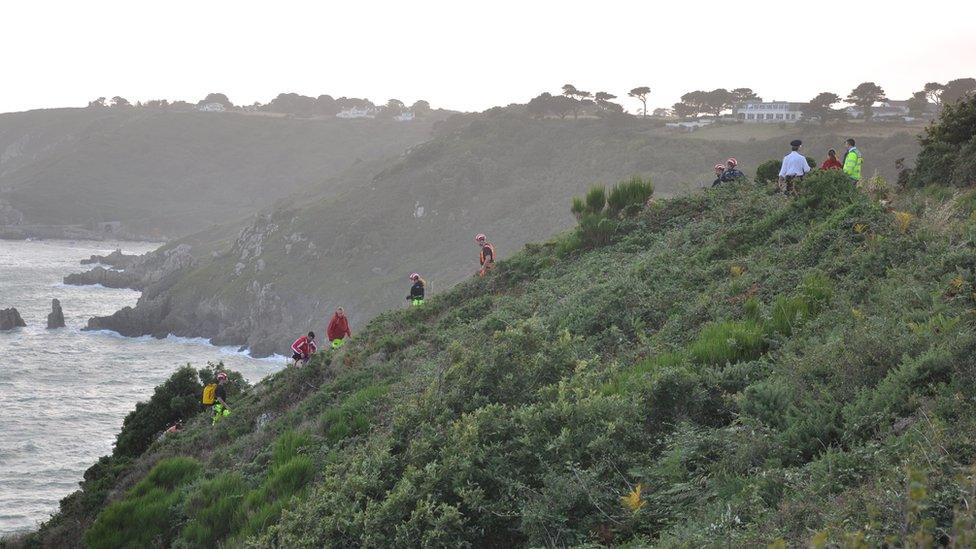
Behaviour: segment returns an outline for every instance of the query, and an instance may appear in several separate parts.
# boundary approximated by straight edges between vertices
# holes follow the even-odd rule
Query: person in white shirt
[[[780,190],[787,194],[795,194],[795,184],[802,179],[805,174],[809,173],[811,169],[804,155],[799,152],[802,145],[801,140],[794,140],[790,143],[792,151],[784,157],[778,179]]]

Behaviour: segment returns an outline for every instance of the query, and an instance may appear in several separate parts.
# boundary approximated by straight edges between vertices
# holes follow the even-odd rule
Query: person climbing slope
[[[228,377],[225,372],[221,371],[216,374],[217,384],[215,395],[215,401],[213,405],[213,414],[212,425],[216,425],[222,418],[230,415],[230,410],[226,400],[227,396],[226,385]]]
[[[346,338],[351,337],[351,333],[348,320],[344,313],[344,309],[340,306],[335,311],[327,327],[327,336],[333,349],[337,349],[343,345]]]
[[[489,271],[494,268],[496,256],[494,246],[489,242],[488,242],[485,234],[478,234],[475,238],[476,243],[480,246],[481,250],[480,255],[480,262],[481,268],[478,274],[483,277]]]
[[[307,364],[312,354],[316,353],[317,347],[315,341],[315,333],[310,330],[306,336],[302,336],[295,340],[291,347],[293,354],[294,365],[297,366],[300,360],[303,366]]]
[[[413,306],[419,306],[424,303],[425,295],[426,281],[417,273],[412,273],[409,278],[413,283],[410,289],[410,294],[405,298],[410,301]]]

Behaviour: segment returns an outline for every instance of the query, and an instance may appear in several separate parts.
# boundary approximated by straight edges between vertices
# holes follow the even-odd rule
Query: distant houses
[[[226,107],[222,103],[216,102],[208,102],[196,106],[196,111],[207,112],[222,112],[226,111]]]
[[[348,109],[343,110],[336,114],[336,118],[347,119],[372,119],[376,117],[377,109],[370,107],[365,107],[361,108],[357,107],[353,107]]]
[[[411,111],[405,111],[394,117],[394,120],[401,122],[411,121],[415,119],[415,114]]]
[[[738,104],[733,110],[735,119],[748,123],[794,123],[802,119],[802,103],[782,101],[757,101],[748,101]]]

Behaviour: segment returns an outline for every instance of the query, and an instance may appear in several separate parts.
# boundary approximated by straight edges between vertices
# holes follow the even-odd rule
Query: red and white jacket
[[[314,340],[310,340],[307,336],[301,336],[292,344],[291,348],[295,354],[297,354],[303,357],[307,357],[316,352],[317,348]]]

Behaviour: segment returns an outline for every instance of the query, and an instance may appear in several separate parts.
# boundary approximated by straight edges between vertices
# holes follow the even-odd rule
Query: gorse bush
[[[195,546],[205,546],[214,545],[227,537],[239,527],[237,517],[244,499],[250,487],[238,472],[228,472],[202,482],[192,490],[185,500],[183,514],[190,518],[180,533],[180,539]]]
[[[972,96],[967,99],[951,104],[944,105],[938,120],[926,128],[925,134],[921,141],[922,148],[918,155],[915,168],[912,173],[911,181],[915,186],[934,185],[953,185],[962,186],[972,184],[976,179],[976,96]]]
[[[151,546],[167,546],[175,536],[178,523],[174,514],[174,508],[180,500],[180,489],[194,479],[200,472],[201,466],[195,459],[181,457],[164,460],[157,464],[143,480],[138,484],[120,501],[111,504],[105,508],[85,535],[85,542],[94,549],[105,548],[139,548]]]
[[[634,176],[630,180],[618,183],[611,189],[607,198],[608,212],[612,218],[623,214],[629,216],[635,215],[653,195],[654,187],[650,180],[645,180],[638,176]]]
[[[762,184],[768,184],[778,182],[779,173],[782,167],[782,160],[772,159],[759,164],[756,173],[756,182]],[[805,157],[810,168],[816,168],[816,161],[810,157]]]
[[[152,396],[148,402],[137,403],[135,410],[125,417],[122,428],[116,440],[114,455],[121,457],[135,457],[144,452],[159,434],[178,419],[186,420],[204,409],[200,403],[203,387],[197,380],[197,372],[187,365],[175,371],[167,381],[156,387]]]

